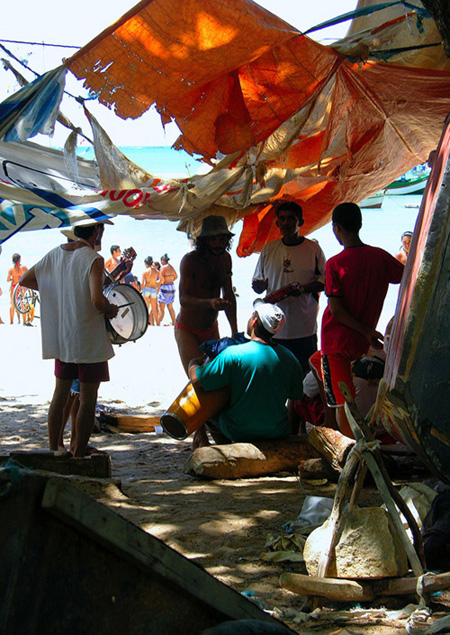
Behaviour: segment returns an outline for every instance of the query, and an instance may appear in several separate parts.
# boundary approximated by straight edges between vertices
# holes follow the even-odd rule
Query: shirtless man
[[[162,266],[160,270],[161,286],[158,296],[159,314],[160,323],[164,319],[165,307],[167,305],[173,326],[175,322],[175,313],[173,307],[173,303],[175,295],[175,291],[174,282],[178,277],[176,272],[172,265],[169,264],[169,256],[166,254],[161,257]]]
[[[157,298],[160,285],[160,278],[158,270],[154,266],[152,257],[150,255],[143,261],[147,269],[144,273],[142,279],[142,294],[149,310],[149,324],[159,326],[160,322],[159,318]]]
[[[14,312],[16,312],[18,317],[19,325],[20,323],[20,314],[15,307],[13,298],[14,290],[20,279],[23,274],[27,271],[27,267],[21,265],[21,257],[19,253],[14,253],[12,257],[13,267],[10,268],[7,275],[7,281],[11,282],[10,291],[10,323],[13,324],[14,320]],[[24,313],[23,318],[23,323],[26,324],[26,317]]]
[[[232,262],[228,251],[233,234],[229,231],[224,216],[209,216],[203,219],[201,232],[196,241],[195,249],[184,256],[181,262],[179,294],[181,309],[175,321],[175,337],[179,353],[185,372],[189,377],[189,361],[202,355],[199,348],[200,344],[210,339],[219,339],[219,332],[217,319],[219,311],[224,310],[233,334],[237,332],[236,301],[232,285]],[[193,448],[209,444],[205,427],[203,425],[194,435]]]
[[[111,272],[119,263],[120,258],[121,254],[121,250],[119,246],[117,245],[112,245],[110,249],[111,254],[111,258],[106,261],[105,265],[105,269],[109,272]]]

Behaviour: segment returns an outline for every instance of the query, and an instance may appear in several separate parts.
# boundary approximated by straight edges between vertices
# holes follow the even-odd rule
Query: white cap
[[[276,305],[264,302],[260,297],[253,302],[253,307],[257,313],[262,325],[267,331],[273,335],[279,332],[283,327],[286,321],[285,313]]]

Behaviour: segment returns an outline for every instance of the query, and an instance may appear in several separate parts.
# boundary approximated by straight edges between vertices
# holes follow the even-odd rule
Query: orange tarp
[[[232,0],[226,3],[197,0],[154,0],[143,2],[67,61],[67,67],[121,117],[138,117],[154,103],[165,121],[174,117],[182,133],[176,146],[211,160],[220,152],[227,156],[220,165],[250,165],[255,167],[255,198],[237,212],[245,219],[238,252],[241,256],[260,250],[265,242],[279,236],[272,223],[274,198],[287,197],[303,203],[306,233],[328,222],[333,207],[344,200],[361,201],[425,159],[437,144],[450,101],[450,66],[438,46],[427,68],[409,67],[401,56],[394,56],[391,63],[368,61],[370,51],[439,41],[439,35],[431,18],[418,25],[412,13],[338,43],[334,48],[322,46],[249,0]],[[268,187],[264,200],[264,181],[273,169],[282,180],[282,189]],[[236,206],[232,193],[217,200],[213,211]]]

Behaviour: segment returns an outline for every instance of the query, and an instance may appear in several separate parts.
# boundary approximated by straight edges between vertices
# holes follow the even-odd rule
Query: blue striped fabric
[[[52,135],[64,88],[66,69],[63,65],[46,73],[0,103],[0,139],[8,142],[15,141],[23,141],[40,133]]]

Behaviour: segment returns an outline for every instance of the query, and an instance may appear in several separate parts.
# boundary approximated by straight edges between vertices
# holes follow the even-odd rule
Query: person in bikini
[[[142,294],[149,310],[149,324],[159,326],[160,322],[158,310],[158,302],[157,304],[158,291],[160,287],[160,276],[157,269],[154,266],[153,260],[151,256],[149,256],[143,261],[147,269],[144,273],[142,279]]]
[[[201,232],[195,243],[195,249],[184,256],[180,265],[180,283],[179,287],[180,311],[175,321],[175,337],[181,361],[187,375],[190,361],[202,355],[199,345],[210,339],[220,339],[217,319],[219,311],[224,311],[230,326],[232,334],[237,332],[236,302],[232,284],[232,266],[231,257],[228,252],[233,234],[229,231],[224,217],[211,215],[203,219]],[[203,425],[194,435],[193,448],[209,444],[205,427]]]
[[[178,278],[177,274],[173,266],[169,264],[169,258],[167,254],[164,254],[161,258],[162,267],[160,269],[161,285],[158,296],[159,319],[161,324],[164,317],[166,304],[171,318],[172,324],[173,326],[175,322],[175,313],[173,308],[173,304],[175,293],[174,281]]]

